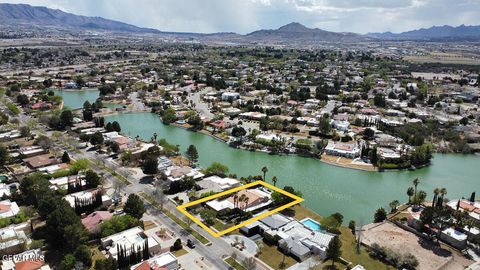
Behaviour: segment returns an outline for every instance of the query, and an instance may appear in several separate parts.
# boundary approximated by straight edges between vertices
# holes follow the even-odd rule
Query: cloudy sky
[[[4,1],[0,2],[22,3],[59,9],[77,14],[91,16],[99,16],[129,23],[139,26],[155,28],[164,31],[199,32],[235,32],[243,34],[260,29],[274,29],[291,22],[299,22],[309,27],[316,27],[331,31],[352,32],[362,33],[387,31],[398,32],[436,25],[480,25],[480,0],[18,0]]]

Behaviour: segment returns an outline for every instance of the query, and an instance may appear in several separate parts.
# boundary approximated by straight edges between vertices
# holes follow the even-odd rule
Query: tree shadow
[[[443,248],[442,248],[440,244],[432,241],[421,238],[418,241],[419,244],[425,249],[432,251],[435,255],[443,257],[448,257],[452,256],[452,252]]]
[[[155,180],[156,179],[152,176],[147,175],[147,176],[142,177],[139,182],[141,184],[152,184]]]

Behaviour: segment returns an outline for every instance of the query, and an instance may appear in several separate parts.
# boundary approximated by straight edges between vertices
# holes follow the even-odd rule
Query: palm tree
[[[234,208],[236,208],[238,204],[238,195],[236,192],[233,197],[234,203]]]
[[[413,180],[414,188],[414,205],[416,205],[417,191],[417,187],[420,181],[418,178],[416,178]]]
[[[273,176],[272,181],[274,185],[275,187],[278,180],[276,176]]]
[[[268,169],[265,165],[261,170],[263,173],[263,179],[265,182],[266,178],[265,179],[266,176],[267,171],[268,173]]]
[[[391,209],[391,213],[395,212],[400,203],[399,202],[398,200],[395,200],[391,202],[390,201],[389,205]]]
[[[243,194],[239,197],[238,202],[238,208],[241,208],[240,203],[244,202],[247,197],[245,194]]]
[[[445,188],[441,188],[440,191],[440,199],[438,205],[437,203],[437,207],[440,207],[440,209],[443,205],[444,197],[447,193],[447,189]]]
[[[407,203],[411,204],[411,198],[414,194],[414,189],[413,187],[409,187],[407,190],[407,194],[409,198],[409,202]]]
[[[245,197],[244,202],[244,210],[245,212],[248,207],[249,198],[247,197]]]
[[[435,188],[433,192],[434,194],[432,205],[432,207],[435,207],[435,204],[437,200],[438,196],[440,192],[440,189],[439,188]]]

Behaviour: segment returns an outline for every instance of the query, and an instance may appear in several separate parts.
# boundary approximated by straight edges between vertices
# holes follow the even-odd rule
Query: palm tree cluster
[[[425,191],[421,190],[417,192],[417,188],[420,182],[421,181],[417,178],[416,177],[413,181],[413,187],[409,187],[407,190],[407,194],[409,199],[409,204],[412,204],[413,202],[413,206],[416,207],[423,203],[425,200],[427,196],[427,194]]]
[[[239,196],[238,195],[236,192],[233,197],[234,201],[234,208],[238,208],[244,211],[248,208],[249,198],[249,197],[244,194],[243,194]]]

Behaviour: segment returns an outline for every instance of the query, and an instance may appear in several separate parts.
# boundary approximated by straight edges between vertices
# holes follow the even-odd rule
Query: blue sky
[[[164,31],[199,32],[235,32],[243,34],[260,29],[274,29],[290,22],[299,22],[309,27],[316,27],[331,31],[364,33],[389,31],[398,32],[424,27],[447,24],[456,26],[461,24],[472,25],[480,25],[480,0],[18,0],[4,1],[0,2],[21,3],[60,9],[72,13],[89,16],[99,16],[110,19],[118,20],[139,26],[155,28]]]

